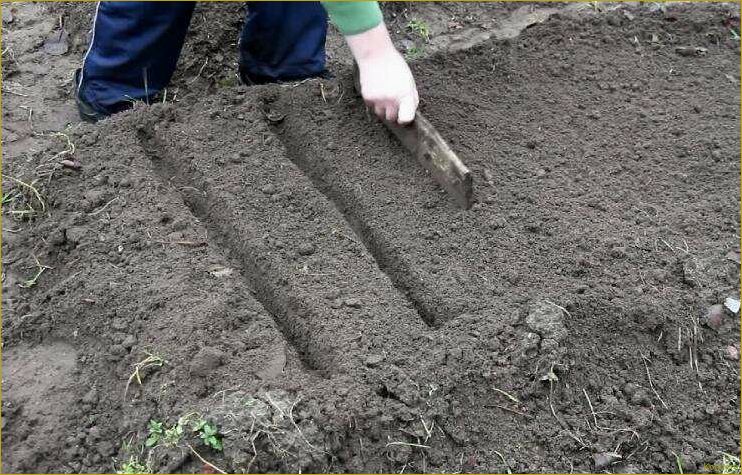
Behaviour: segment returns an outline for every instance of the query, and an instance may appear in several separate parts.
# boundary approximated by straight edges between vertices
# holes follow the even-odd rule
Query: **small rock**
[[[384,361],[384,356],[380,355],[369,355],[365,360],[365,362],[366,366],[371,367],[375,367],[379,365],[380,363]]]
[[[121,344],[125,349],[129,350],[136,344],[137,340],[135,336],[131,335],[127,335],[124,339]]]
[[[65,29],[53,31],[48,35],[43,45],[43,49],[48,55],[58,56],[67,53],[69,49],[69,43],[68,39],[69,35]]]
[[[724,348],[724,358],[730,361],[738,361],[739,359],[739,351],[735,346],[731,345],[730,345]]]
[[[554,305],[543,301],[539,301],[531,305],[528,316],[526,318],[526,323],[531,330],[539,334],[543,338],[548,338],[559,341],[567,335],[567,330],[563,320],[563,311]]]
[[[316,250],[314,244],[310,243],[303,243],[299,245],[298,250],[298,254],[304,256],[308,256],[314,254]]]
[[[220,366],[223,361],[224,355],[221,351],[208,347],[204,347],[194,357],[189,367],[189,371],[191,375],[196,376],[205,377],[212,371]]]
[[[729,297],[725,299],[724,306],[731,312],[736,315],[738,312],[739,314],[740,306],[740,300],[732,297]]]
[[[706,325],[713,329],[717,330],[723,325],[724,309],[722,305],[717,304],[710,306],[705,317],[705,321]]]
[[[355,308],[357,309],[362,307],[362,303],[359,299],[355,298],[349,298],[344,301],[344,304],[348,307]]]
[[[605,452],[593,455],[596,470],[601,470],[618,461],[622,458],[619,454],[612,452]]]
[[[532,139],[533,140],[528,140],[526,144],[526,147],[530,149],[535,149],[537,146],[537,141]]]
[[[261,188],[261,191],[266,194],[271,195],[276,194],[277,190],[275,186],[271,184],[267,184]]]
[[[2,8],[2,22],[6,24],[12,23],[14,20],[14,16],[12,11],[8,4]]]

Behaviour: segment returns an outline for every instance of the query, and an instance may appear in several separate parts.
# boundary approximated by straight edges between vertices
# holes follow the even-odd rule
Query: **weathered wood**
[[[473,185],[471,172],[464,164],[427,119],[417,110],[413,123],[404,126],[384,120],[381,121],[399,140],[425,169],[429,171],[435,180],[454,198],[458,205],[465,209],[469,209],[472,203]],[[357,64],[354,69],[354,79],[356,90],[360,95],[360,80]]]

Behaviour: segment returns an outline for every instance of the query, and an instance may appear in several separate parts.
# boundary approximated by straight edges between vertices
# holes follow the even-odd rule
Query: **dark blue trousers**
[[[100,1],[96,11],[91,42],[78,77],[78,93],[83,100],[101,112],[114,113],[126,108],[132,101],[150,99],[166,87],[174,72],[194,8],[195,2],[150,1],[138,2],[125,1],[117,2]],[[325,71],[325,42],[327,27],[327,14],[319,2],[248,2],[248,11],[240,39],[240,69],[256,82],[272,82],[317,76]]]

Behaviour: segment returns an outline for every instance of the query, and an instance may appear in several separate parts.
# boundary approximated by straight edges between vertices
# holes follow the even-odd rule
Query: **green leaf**
[[[162,431],[162,427],[163,423],[154,420],[150,420],[149,423],[149,432],[152,433],[161,433]]]
[[[218,451],[224,450],[223,449],[222,441],[217,437],[212,435],[205,438],[205,444],[210,447]]]
[[[193,432],[197,432],[201,430],[206,424],[206,421],[204,420],[199,420],[198,422],[197,420],[193,427]]]
[[[148,447],[152,447],[154,446],[158,443],[160,439],[160,435],[155,433],[153,433],[146,439],[145,444]]]

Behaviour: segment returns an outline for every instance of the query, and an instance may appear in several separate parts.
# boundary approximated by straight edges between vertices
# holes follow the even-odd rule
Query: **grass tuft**
[[[407,27],[411,31],[426,42],[430,41],[430,32],[429,27],[425,21],[413,19],[408,22]]]

